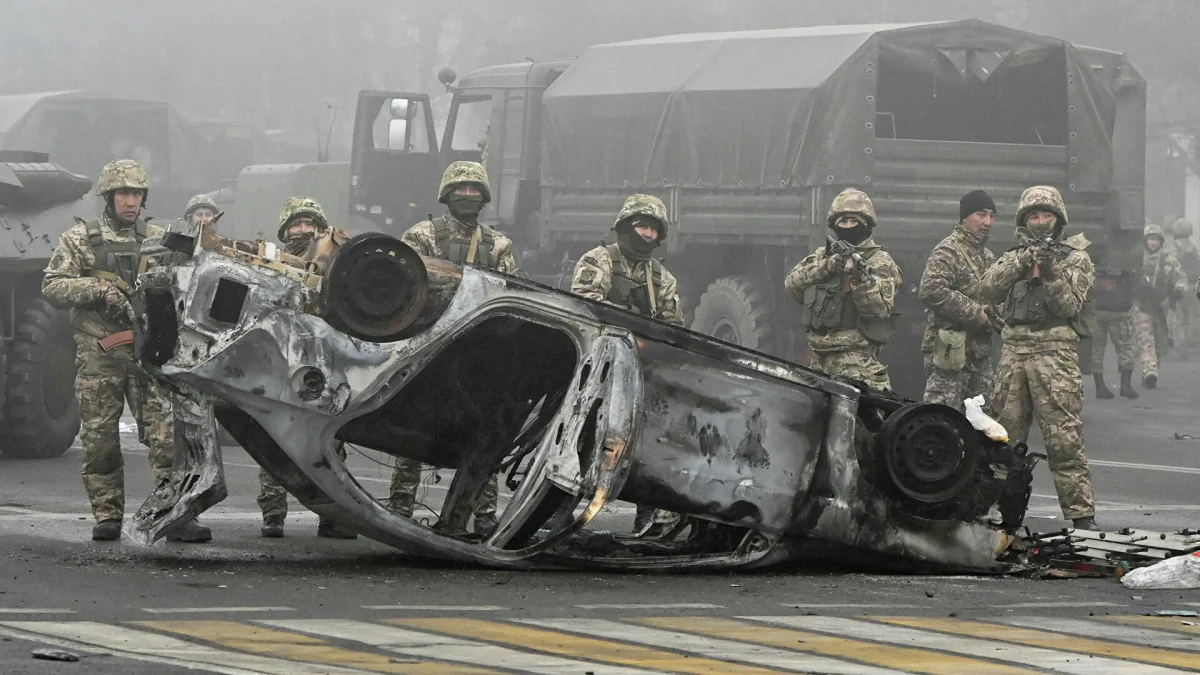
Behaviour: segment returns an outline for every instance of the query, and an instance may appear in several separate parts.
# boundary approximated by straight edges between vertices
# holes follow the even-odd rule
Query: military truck
[[[0,453],[11,458],[47,458],[62,455],[71,445],[79,429],[80,419],[74,392],[75,364],[75,345],[67,314],[50,306],[40,294],[42,275],[60,235],[77,217],[88,218],[95,216],[95,204],[85,196],[93,186],[91,180],[50,162],[47,153],[0,150]]]
[[[988,189],[1000,207],[990,245],[999,252],[1012,244],[1016,199],[1029,184],[1052,184],[1064,192],[1072,229],[1096,243],[1091,251],[1127,288],[1136,261],[1129,257],[1144,222],[1145,81],[1123,55],[974,20],[941,23],[834,26],[670,36],[589,47],[575,60],[498,65],[470,73],[456,86],[439,146],[427,94],[360,91],[352,146],[350,208],[390,232],[437,210],[435,185],[441,170],[454,159],[485,159],[495,197],[482,216],[513,236],[534,279],[563,281],[562,268],[606,236],[623,199],[632,192],[654,193],[667,203],[672,230],[663,255],[677,276],[691,329],[802,363],[806,352],[799,307],[783,290],[783,278],[796,261],[825,242],[827,209],[835,193],[853,185],[871,194],[879,216],[878,239],[900,263],[905,281],[898,304],[903,326],[883,355],[899,392],[919,397],[924,380],[918,346],[925,315],[916,294],[925,258],[956,222],[958,197],[975,188]],[[448,87],[453,74],[438,75]]]

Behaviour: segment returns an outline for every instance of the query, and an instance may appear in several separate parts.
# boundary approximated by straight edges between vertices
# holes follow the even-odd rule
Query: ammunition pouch
[[[941,370],[956,372],[962,370],[966,362],[966,349],[967,333],[963,331],[944,329],[939,329],[936,334],[932,360],[935,367]]]

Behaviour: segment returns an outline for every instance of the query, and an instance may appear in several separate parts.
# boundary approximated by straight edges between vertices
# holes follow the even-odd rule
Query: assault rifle
[[[876,277],[870,269],[865,258],[864,259],[854,246],[845,241],[839,240],[827,234],[827,238],[829,250],[836,254],[853,261],[859,272],[869,285],[876,283]]]
[[[1060,261],[1066,258],[1069,254],[1071,249],[1052,235],[1048,235],[1045,237],[1034,241],[1032,246],[1040,259],[1043,251],[1055,261]],[[1038,263],[1035,260],[1033,271],[1033,277],[1041,277]]]

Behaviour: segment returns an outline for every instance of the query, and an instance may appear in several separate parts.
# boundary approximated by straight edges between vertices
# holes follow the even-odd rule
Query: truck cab
[[[570,60],[497,65],[472,72],[451,89],[453,96],[443,130],[438,131],[428,94],[369,90],[360,91],[356,112],[351,167],[350,212],[373,221],[383,231],[398,235],[410,226],[441,210],[435,191],[444,168],[456,160],[481,161],[488,170],[493,199],[481,215],[482,221],[496,226],[519,241],[536,241],[539,202],[541,106],[542,92],[570,66]]]

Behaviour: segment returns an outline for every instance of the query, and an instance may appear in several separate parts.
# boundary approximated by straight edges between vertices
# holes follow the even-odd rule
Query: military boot
[[[1155,389],[1157,384],[1158,376],[1156,373],[1149,373],[1144,375],[1143,380],[1143,384],[1144,388],[1149,389]]]
[[[334,519],[319,518],[317,535],[320,537],[342,539],[356,539],[358,536],[357,532],[343,526]]]
[[[280,538],[284,537],[284,527],[285,519],[283,516],[273,515],[264,517],[261,529],[261,536],[265,538]]]
[[[92,532],[92,539],[96,541],[114,541],[120,538],[122,523],[122,519],[105,519],[94,525]]]
[[[212,537],[211,530],[207,527],[199,524],[197,520],[194,518],[187,521],[170,532],[167,536],[167,540],[173,542],[196,543],[202,543],[211,541]]]
[[[1097,399],[1114,399],[1114,394],[1107,387],[1102,373],[1093,373]]]
[[[1121,396],[1129,399],[1136,399],[1140,397],[1140,395],[1133,387],[1131,383],[1132,375],[1132,370],[1122,370],[1120,373],[1121,378],[1120,393]]]
[[[1090,516],[1088,517],[1084,517],[1072,519],[1072,522],[1075,529],[1080,530],[1098,531],[1099,529],[1094,516]]]

